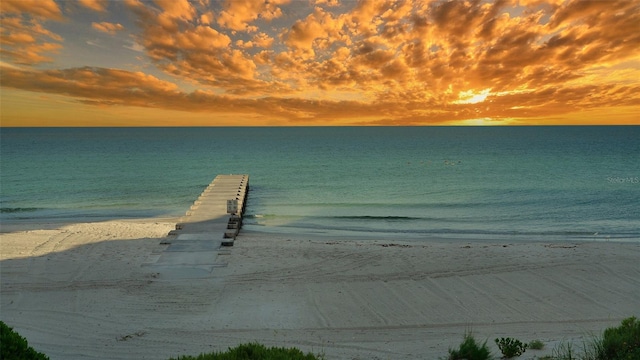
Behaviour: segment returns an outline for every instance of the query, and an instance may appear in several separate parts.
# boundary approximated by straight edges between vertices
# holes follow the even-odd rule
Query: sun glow
[[[476,93],[472,90],[465,91],[461,91],[458,96],[458,100],[454,101],[454,104],[475,104],[483,102],[490,94],[491,88],[482,90],[478,93]]]

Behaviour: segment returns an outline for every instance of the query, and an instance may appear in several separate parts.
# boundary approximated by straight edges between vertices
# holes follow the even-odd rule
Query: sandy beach
[[[167,269],[160,271],[155,265],[172,240],[165,235],[175,226],[175,219],[149,219],[77,224],[39,230],[5,232],[0,235],[1,297],[0,319],[27,338],[31,346],[54,359],[160,359],[225,349],[243,343],[256,341],[267,345],[295,347],[334,359],[436,359],[447,356],[447,348],[458,346],[465,331],[471,331],[480,340],[487,340],[497,356],[499,352],[492,340],[497,337],[513,337],[527,342],[536,339],[546,342],[544,351],[529,350],[520,358],[531,359],[548,354],[558,343],[572,341],[578,344],[627,317],[640,314],[640,243],[604,242],[545,242],[463,241],[428,239],[405,241],[399,238],[385,240],[328,238],[242,232],[233,246],[220,251],[206,275],[173,277]]]

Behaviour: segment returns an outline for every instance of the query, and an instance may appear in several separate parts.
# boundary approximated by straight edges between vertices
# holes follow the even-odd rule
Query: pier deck
[[[176,229],[169,233],[170,237],[166,241],[168,247],[159,255],[154,263],[150,265],[163,276],[174,278],[188,278],[208,276],[215,267],[227,266],[226,263],[219,261],[218,257],[223,246],[232,246],[240,228],[249,186],[249,175],[218,175],[202,193],[176,225]]]
[[[238,227],[234,229],[227,229],[231,219],[236,219],[241,220],[244,211],[248,187],[248,183],[249,179],[248,175],[218,175],[202,193],[189,210],[176,226],[175,234],[179,236],[185,234],[203,234],[207,233],[212,235],[221,234],[225,239],[234,239],[237,234]],[[234,214],[230,214],[228,210],[228,201],[237,201],[237,210]],[[228,243],[222,245],[232,245],[232,240],[227,240]]]

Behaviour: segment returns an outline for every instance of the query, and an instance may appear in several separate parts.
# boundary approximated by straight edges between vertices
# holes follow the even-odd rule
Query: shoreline
[[[175,224],[175,218],[147,218],[68,224],[51,229],[36,229],[1,233],[1,319],[25,337],[34,348],[54,359],[100,359],[106,355],[118,359],[159,358],[224,350],[242,343],[257,341],[269,346],[297,347],[306,352],[323,353],[329,359],[377,358],[382,359],[432,359],[446,356],[448,348],[457,347],[468,329],[481,341],[487,340],[494,354],[500,354],[492,339],[509,336],[525,342],[538,339],[546,343],[543,351],[528,350],[520,359],[530,359],[550,354],[555,345],[572,340],[579,349],[581,342],[630,316],[639,316],[636,299],[640,297],[640,242],[595,241],[548,241],[533,239],[527,241],[430,239],[426,240],[352,238],[241,231],[234,245],[218,254],[219,264],[207,276],[175,280],[154,271],[151,265],[166,248],[167,233]]]
[[[127,217],[115,217],[109,216],[92,218],[88,217],[80,219],[70,217],[41,219],[37,218],[17,219],[6,219],[0,220],[0,235],[5,234],[25,231],[48,230],[53,230],[58,228],[80,224],[86,224],[110,222],[138,222],[142,223],[165,222],[172,222],[176,223],[182,215],[164,215],[159,216]]]

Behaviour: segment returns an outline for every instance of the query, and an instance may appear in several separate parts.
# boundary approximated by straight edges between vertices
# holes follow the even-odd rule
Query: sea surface
[[[599,240],[640,241],[640,126],[601,126],[593,127],[396,127],[150,128],[0,128],[0,226],[69,222],[182,215],[217,174],[250,174],[250,189],[244,229],[252,231],[382,238],[424,238],[536,240]]]

